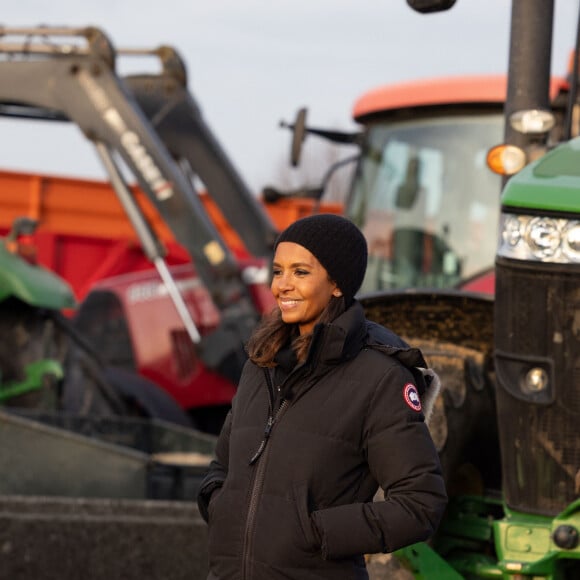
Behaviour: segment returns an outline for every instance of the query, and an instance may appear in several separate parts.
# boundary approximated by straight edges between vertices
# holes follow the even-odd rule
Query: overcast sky
[[[189,86],[214,133],[240,173],[254,192],[275,181],[280,166],[289,156],[290,133],[277,127],[281,119],[291,121],[299,107],[308,106],[310,124],[350,130],[355,127],[351,119],[352,105],[360,94],[382,84],[441,75],[503,72],[507,71],[510,0],[459,0],[449,12],[427,16],[413,12],[404,0],[162,0],[22,0],[3,4],[2,24],[6,26],[60,25],[101,27],[117,47],[152,47],[164,44],[175,46],[188,66]],[[71,145],[73,130],[53,127],[30,130],[21,123],[2,120],[2,168],[96,177],[103,174],[89,144]],[[557,0],[552,65],[553,74],[564,74],[578,19],[578,0]]]

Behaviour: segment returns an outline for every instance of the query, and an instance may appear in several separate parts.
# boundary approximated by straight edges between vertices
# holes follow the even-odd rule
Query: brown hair
[[[276,365],[274,359],[279,350],[290,340],[292,340],[292,348],[296,354],[298,361],[302,362],[306,359],[312,339],[312,333],[298,335],[298,328],[296,324],[288,324],[283,321],[279,308],[275,308],[271,313],[264,318],[252,335],[247,345],[247,350],[249,357],[256,365],[264,367],[272,367]],[[345,302],[343,297],[336,297],[332,296],[328,304],[320,315],[319,323],[329,323],[345,311]]]

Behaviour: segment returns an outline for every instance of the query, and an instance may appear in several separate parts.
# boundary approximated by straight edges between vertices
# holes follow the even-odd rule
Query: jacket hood
[[[430,418],[435,400],[440,389],[440,381],[438,376],[428,365],[420,349],[412,347],[390,329],[366,319],[362,305],[356,299],[350,307],[330,324],[320,324],[315,327],[311,349],[306,364],[311,364],[316,360],[315,368],[335,365],[342,361],[351,359],[364,348],[371,348],[394,358],[409,370],[414,376],[422,401],[426,422]]]

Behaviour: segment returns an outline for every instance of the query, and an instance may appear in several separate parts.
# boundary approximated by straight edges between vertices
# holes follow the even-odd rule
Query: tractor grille
[[[512,509],[549,515],[558,513],[580,496],[580,274],[568,267],[536,264],[533,269],[526,265],[499,259],[497,264],[495,358],[498,387],[497,401],[504,490],[506,502]],[[524,378],[529,369],[539,367],[545,371],[549,379],[548,387],[540,392],[531,392],[525,387]]]
[[[580,443],[578,435],[578,417],[574,418],[560,414],[561,409],[559,405],[547,408],[532,405],[517,401],[501,390],[498,397],[498,417],[500,428],[500,444],[502,451],[502,467],[505,495],[507,504],[514,509],[522,511],[556,515],[580,495],[579,490],[580,478],[579,465]]]

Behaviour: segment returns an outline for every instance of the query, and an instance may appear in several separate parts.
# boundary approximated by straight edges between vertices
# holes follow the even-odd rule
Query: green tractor
[[[571,76],[568,120],[559,142],[550,142],[548,136],[552,126],[548,94],[554,1],[548,0],[513,0],[508,91],[505,109],[505,144],[512,170],[502,190],[498,248],[495,263],[495,301],[467,293],[450,291],[369,297],[364,301],[371,316],[389,323],[395,311],[394,327],[421,342],[433,366],[440,369],[445,390],[431,432],[439,445],[450,497],[449,510],[431,543],[417,544],[397,553],[404,572],[417,579],[465,580],[486,579],[574,580],[580,577],[580,142],[578,127],[573,128],[573,113],[578,107],[578,47]],[[414,8],[423,12],[452,7],[454,1],[407,1]],[[520,159],[523,167],[515,169]]]
[[[73,292],[67,283],[48,270],[31,264],[16,251],[20,234],[34,228],[33,221],[24,219],[16,222],[11,232],[0,244],[0,327],[3,339],[0,343],[0,405],[11,407],[54,409],[60,408],[61,389],[68,352],[64,335],[61,331],[62,319],[61,311],[77,307]]]
[[[10,410],[58,413],[95,418],[102,417],[129,417],[156,418],[187,427],[193,426],[187,415],[160,387],[143,378],[105,364],[76,329],[72,318],[64,314],[76,309],[76,300],[70,286],[62,279],[49,270],[29,262],[17,249],[26,247],[18,243],[21,237],[35,230],[35,222],[27,218],[17,219],[8,237],[0,239],[0,330],[2,337],[0,344],[0,407]]]

